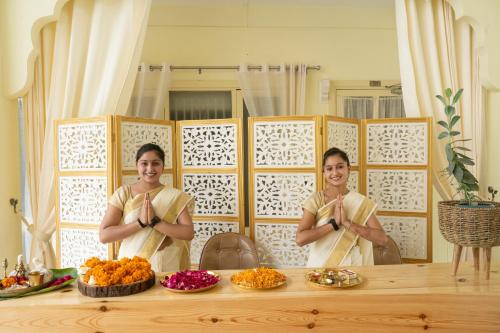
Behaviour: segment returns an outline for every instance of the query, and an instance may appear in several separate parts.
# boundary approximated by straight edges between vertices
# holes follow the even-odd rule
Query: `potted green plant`
[[[439,95],[435,96],[443,103],[446,120],[441,120],[437,122],[444,130],[438,134],[438,139],[447,141],[445,145],[445,151],[448,165],[442,172],[447,175],[448,179],[455,188],[461,200],[442,201],[438,203],[439,226],[441,234],[448,241],[455,244],[453,260],[453,275],[456,275],[461,253],[464,246],[473,248],[475,270],[479,270],[479,248],[484,248],[486,260],[485,264],[486,278],[489,279],[489,269],[491,258],[491,247],[500,245],[500,203],[482,201],[477,194],[479,190],[479,184],[477,178],[466,168],[474,165],[473,159],[466,154],[470,151],[464,144],[468,139],[460,139],[460,131],[454,129],[461,118],[456,112],[455,104],[459,102],[462,95],[463,89],[459,89],[455,95],[449,87],[445,92],[444,96]]]

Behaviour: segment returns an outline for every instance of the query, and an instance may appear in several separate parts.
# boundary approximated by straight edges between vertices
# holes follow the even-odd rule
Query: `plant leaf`
[[[445,105],[447,104],[443,96],[439,95],[436,95],[436,99],[437,98]]]
[[[450,98],[452,94],[452,92],[451,88],[446,88],[445,93],[446,97]]]
[[[469,187],[471,191],[479,191],[479,187],[478,184],[469,184]]]
[[[456,152],[456,156],[457,154],[458,156],[468,160],[469,160],[473,161],[471,160],[473,159],[468,156],[461,153]]]
[[[451,117],[455,112],[455,108],[453,106],[449,105],[448,104],[445,108],[445,115],[446,113],[447,117]]]
[[[454,116],[453,116],[452,120],[451,120],[449,128],[451,129],[458,121],[460,118],[460,116],[456,115]]]
[[[456,164],[455,161],[452,161],[449,165],[447,169],[449,174],[453,174]]]
[[[464,158],[461,158],[457,160],[461,162],[465,165],[474,166],[475,164],[470,158],[468,159]]]
[[[460,183],[462,182],[464,174],[464,170],[459,166],[457,167],[456,167],[454,171],[454,175],[457,181]]]
[[[471,149],[465,147],[459,146],[457,146],[453,148],[464,151],[471,151]]]
[[[474,175],[467,170],[468,169],[463,169],[463,174],[462,181],[467,184],[477,184],[478,182]]]
[[[453,160],[455,156],[455,154],[450,145],[448,143],[446,146],[446,153],[448,162],[451,163]]]
[[[452,143],[460,142],[471,141],[473,140],[471,139],[455,139],[457,140],[453,140]]]
[[[446,129],[448,130],[448,125],[445,121],[441,120],[442,121],[438,121],[438,124],[442,126]]]
[[[460,132],[458,131],[451,131],[450,134],[450,136],[455,136],[460,135]]]
[[[442,131],[444,132],[442,132],[438,135],[438,139],[442,139],[448,137],[448,132]]]
[[[460,98],[463,92],[463,88],[460,88],[457,92],[453,98],[452,105],[454,105]]]

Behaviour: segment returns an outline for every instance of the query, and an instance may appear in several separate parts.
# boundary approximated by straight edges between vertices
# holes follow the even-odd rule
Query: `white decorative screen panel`
[[[302,215],[302,204],[316,189],[316,177],[314,173],[257,173],[254,178],[255,208],[255,216],[258,218],[277,218],[281,217],[300,218]]]
[[[381,124],[367,124],[367,164],[400,165],[426,165],[428,162],[428,137],[427,133],[428,129],[427,123],[385,123]]]
[[[393,211],[420,212],[427,213],[427,170],[379,170],[369,169],[367,172],[367,195],[378,204],[378,210]]]
[[[325,150],[334,147],[338,148],[346,152],[349,158],[351,165],[358,165],[358,156],[359,152],[358,148],[359,144],[358,135],[358,124],[333,121],[327,121],[327,130],[328,146]]]
[[[357,171],[350,171],[350,172],[347,184],[347,189],[350,190],[354,191],[359,192],[359,172]]]
[[[194,197],[196,201],[195,215],[208,215],[231,216],[239,216],[238,197],[238,178],[237,174],[207,174],[185,173],[182,177],[183,184],[182,185],[184,191]]]
[[[315,121],[282,121],[280,122],[255,122],[253,130],[254,140],[253,144],[254,150],[254,166],[257,168],[262,168],[281,167],[286,168],[315,167]]]
[[[140,176],[136,175],[122,175],[122,185],[129,185],[134,183],[138,181]],[[173,175],[168,173],[167,173],[160,175],[160,181],[161,183],[170,187],[173,187]]]
[[[107,209],[107,177],[101,176],[67,176],[59,178],[59,205],[60,221],[78,223],[99,225]]]
[[[107,167],[107,132],[106,123],[88,123],[60,124],[58,127],[58,150],[59,170],[63,171],[80,170],[105,170]]]
[[[202,125],[182,126],[182,146],[181,150],[182,156],[182,166],[192,168],[221,168],[236,167],[238,158],[237,153],[237,128],[236,124],[216,124],[212,125]]]
[[[228,232],[232,232],[239,233],[239,222],[232,222],[210,221],[194,221],[194,226],[195,236],[191,243],[191,263],[198,264],[204,246],[207,241],[213,236],[217,234]]]
[[[297,224],[278,223],[255,223],[255,240],[261,266],[269,266],[281,268],[296,267],[305,267],[309,254],[309,246],[300,247],[296,245],[295,236],[297,228]]]
[[[87,259],[94,256],[104,259],[108,259],[108,246],[99,242],[99,230],[65,228],[61,228],[60,233],[60,242],[61,264],[61,268],[70,267],[80,267],[85,261]]]
[[[165,168],[172,168],[173,153],[172,132],[172,125],[164,125],[133,122],[121,122],[121,146],[122,170],[136,170],[136,154],[138,150],[143,144],[150,143],[154,143],[160,146],[165,151]]]
[[[402,258],[417,259],[427,259],[427,219],[420,217],[383,216],[378,215],[378,218],[387,234],[393,238],[399,247]]]

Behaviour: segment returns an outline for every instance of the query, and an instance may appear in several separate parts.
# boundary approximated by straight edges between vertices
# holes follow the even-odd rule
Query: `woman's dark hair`
[[[324,168],[326,161],[330,156],[334,156],[339,155],[347,164],[347,166],[350,166],[350,164],[348,156],[344,151],[338,148],[334,147],[332,147],[325,152],[323,156],[323,160],[322,167]]]
[[[164,165],[165,161],[165,154],[162,148],[159,146],[153,143],[147,143],[140,147],[136,155],[136,163],[137,163],[144,153],[151,151],[155,151],[160,159],[161,159]]]

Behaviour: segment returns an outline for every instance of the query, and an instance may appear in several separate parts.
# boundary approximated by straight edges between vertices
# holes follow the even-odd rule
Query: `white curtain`
[[[344,110],[344,117],[348,118],[361,119],[373,119],[373,97],[359,96],[342,96],[342,103]]]
[[[458,124],[464,138],[472,138],[472,144],[468,146],[472,151],[471,157],[475,159],[476,165],[472,171],[479,180],[480,188],[485,189],[481,172],[481,167],[484,162],[484,134],[482,129],[484,124],[484,110],[482,100],[482,90],[479,79],[478,60],[474,34],[471,26],[463,20],[455,20],[453,10],[447,1],[441,0],[395,0],[400,69],[406,114],[409,117],[433,116],[436,121],[445,119],[442,105],[435,97],[449,87],[455,92],[460,88],[464,88],[463,96],[457,110],[462,119]],[[437,140],[437,134],[441,129],[436,124],[433,135],[433,173],[434,185],[444,199],[451,199],[455,192],[445,177],[439,173],[447,164],[444,148],[445,143]]]
[[[110,114],[125,114],[129,101],[139,62],[150,8],[150,0],[74,0],[65,4],[58,21],[47,25],[41,31],[41,50],[35,62],[35,73],[33,85],[25,98],[25,125],[29,186],[33,216],[33,238],[30,257],[32,262],[37,258],[48,267],[55,267],[54,251],[49,241],[55,229],[54,188],[54,120],[75,117],[89,117]]]
[[[165,107],[165,103],[168,102],[168,96],[171,79],[171,75],[170,66],[165,63],[161,63],[161,69],[155,69],[153,70],[149,64],[142,63],[139,68],[128,110],[127,111],[127,116],[157,119],[166,119],[164,113]]]
[[[379,113],[379,118],[405,118],[405,113],[403,100],[402,96],[379,96],[379,108],[378,106]]]
[[[268,65],[264,64],[261,71],[254,70],[250,71],[246,65],[241,65],[238,73],[238,77],[244,100],[250,115],[251,116],[272,116],[305,115],[305,100],[307,69],[307,65],[303,64],[285,64],[281,65],[279,70],[270,70]]]

